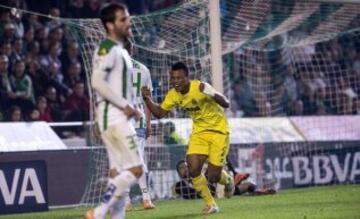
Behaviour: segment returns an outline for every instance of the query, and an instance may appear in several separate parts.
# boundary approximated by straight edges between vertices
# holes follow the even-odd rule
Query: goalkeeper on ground
[[[157,118],[161,118],[165,116],[177,106],[186,111],[191,117],[193,121],[193,127],[191,136],[188,145],[186,160],[194,188],[200,193],[206,204],[203,213],[208,214],[219,212],[219,208],[209,190],[207,180],[201,172],[204,163],[208,159],[208,178],[211,183],[219,183],[225,185],[225,196],[229,197],[233,194],[234,188],[233,178],[222,169],[230,146],[229,141],[229,129],[227,120],[223,108],[229,108],[229,100],[214,89],[210,84],[196,80],[190,80],[187,66],[183,62],[178,62],[172,66],[170,73],[170,81],[173,88],[169,90],[164,100],[161,105],[154,103],[151,98],[151,92],[149,88],[145,87],[142,88],[142,94],[146,104],[149,109]]]
[[[189,174],[187,165],[185,161],[186,160],[182,160],[177,163],[176,168],[180,181],[176,182],[173,187],[173,192],[178,195],[185,199],[195,199],[200,198],[199,194],[194,190],[190,177],[189,179]],[[254,196],[259,195],[265,195],[274,194],[277,192],[273,189],[269,188],[257,188],[257,185],[249,181],[246,181],[250,174],[248,173],[238,173],[234,172],[236,176],[234,181],[235,187],[234,195],[241,195],[246,194]],[[208,186],[213,196],[216,196],[216,184],[209,183]],[[231,163],[228,161],[226,164],[226,169],[229,169],[229,171],[233,172],[232,167]]]

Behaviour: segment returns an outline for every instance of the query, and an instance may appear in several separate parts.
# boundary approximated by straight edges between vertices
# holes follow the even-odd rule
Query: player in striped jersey
[[[133,85],[135,96],[135,100],[134,104],[141,112],[143,116],[134,124],[138,139],[138,148],[139,152],[143,165],[143,175],[139,179],[138,183],[142,192],[143,204],[143,209],[154,209],[155,205],[152,203],[149,191],[147,180],[147,175],[148,169],[146,163],[145,151],[144,150],[146,143],[146,139],[150,136],[151,130],[150,125],[151,113],[145,105],[141,93],[141,89],[144,85],[149,88],[152,92],[152,83],[149,69],[144,65],[136,60],[132,58],[131,60],[133,65]],[[133,50],[133,46],[130,40],[127,38],[125,41],[124,47],[132,56]],[[126,201],[126,210],[128,211],[132,210],[132,205],[128,194]]]
[[[107,32],[107,38],[101,42],[94,55],[93,62],[93,71],[91,79],[92,86],[97,95],[97,115],[96,119],[100,129],[102,139],[105,145],[109,158],[109,165],[111,169],[107,189],[103,195],[101,202],[97,207],[86,212],[85,219],[104,219],[107,212],[111,211],[112,219],[123,219],[125,216],[125,193],[137,180],[143,173],[142,163],[138,152],[137,145],[136,135],[134,127],[130,120],[133,118],[139,121],[141,114],[136,108],[132,106],[134,96],[132,85],[132,73],[133,69],[131,59],[128,53],[124,48],[124,39],[130,35],[130,17],[127,9],[125,5],[113,3],[105,7],[101,10],[101,20]],[[112,174],[117,170],[118,174]]]

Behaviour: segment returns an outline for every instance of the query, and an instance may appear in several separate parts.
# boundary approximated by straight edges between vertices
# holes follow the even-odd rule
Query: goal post
[[[212,69],[211,67],[212,79],[212,84],[215,89],[221,93],[225,92],[224,91],[223,86],[223,72],[222,57],[221,34],[221,27],[220,4],[220,0],[211,0],[213,1],[209,1],[209,5],[210,27],[210,33],[211,55],[211,61]]]

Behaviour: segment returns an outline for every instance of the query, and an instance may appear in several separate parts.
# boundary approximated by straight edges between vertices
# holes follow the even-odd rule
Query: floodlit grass
[[[202,200],[178,200],[155,202],[159,207],[154,210],[143,210],[137,205],[137,210],[127,213],[126,219],[201,219],[205,218],[214,219],[293,219],[316,219],[320,218],[333,219],[360,219],[360,185],[347,185],[345,186],[335,186],[317,187],[300,189],[284,190],[275,195],[261,196],[249,197],[251,196],[236,196],[230,199],[220,199],[218,202],[221,212],[210,216],[204,216],[200,214],[203,204]],[[72,208],[70,209],[58,209],[43,213],[24,214],[0,216],[1,219],[26,219],[30,218],[39,219],[61,219],[59,218],[69,219],[82,218],[86,209],[80,208]]]

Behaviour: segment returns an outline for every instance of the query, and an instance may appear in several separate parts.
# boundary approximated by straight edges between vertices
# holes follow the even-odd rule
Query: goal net
[[[360,24],[359,20],[360,4],[344,3],[331,3],[276,0],[271,1],[253,0],[220,0],[223,66],[224,92],[231,100],[231,108],[227,114],[231,117],[279,117],[290,118],[288,123],[295,127],[303,122],[289,116],[323,116],[321,121],[309,119],[305,125],[299,125],[302,129],[300,135],[303,139],[313,141],[311,131],[314,127],[326,129],[329,136],[338,136],[338,138],[321,140],[342,140],[345,135],[356,135],[357,129],[341,125],[336,115],[348,115],[360,112],[359,90],[360,58]],[[168,73],[171,65],[177,61],[183,61],[189,66],[192,78],[211,82],[210,41],[208,0],[191,0],[170,9],[147,15],[132,17],[132,25],[135,54],[134,58],[143,63],[150,69],[154,87],[153,98],[160,103],[170,86]],[[176,110],[168,119],[152,122],[152,135],[149,140],[146,155],[148,159],[150,188],[153,198],[163,199],[175,197],[170,188],[180,179],[174,169],[177,161],[184,158],[185,146],[166,145],[166,138],[170,125],[175,123],[176,131],[185,137],[189,135],[191,124],[182,111]],[[91,60],[94,49],[104,37],[104,30],[99,20],[77,19],[64,19],[71,34],[80,44],[87,74],[91,75]],[[106,184],[108,172],[106,153],[103,148],[98,147],[93,150],[88,184],[82,202],[88,204],[97,204]],[[264,164],[262,143],[269,143],[265,140],[260,140],[250,146],[254,149],[248,156],[255,160],[254,181],[261,186],[273,186],[280,180],[273,170],[267,170]],[[297,147],[291,154],[291,145],[284,145],[273,150],[282,157],[305,156],[327,154],[327,148],[314,145]],[[245,164],[241,166],[236,150],[242,150],[243,146],[235,145],[230,152],[230,158],[239,170],[247,170]],[[92,145],[102,145],[94,127],[90,139]],[[261,124],[266,120],[255,120],[260,123],[255,135],[263,135],[266,131]],[[323,136],[319,134],[314,136],[314,141]],[[333,115],[330,119],[324,115]]]
[[[132,27],[134,47],[134,54],[133,58],[143,63],[150,69],[153,85],[153,99],[158,102],[162,101],[165,93],[170,87],[168,74],[172,64],[178,61],[184,62],[188,65],[191,77],[210,82],[211,74],[210,56],[208,0],[188,1],[177,7],[149,15],[132,17]],[[175,124],[166,119],[160,122],[155,121],[152,126],[152,134],[148,142],[146,153],[149,171],[149,181],[151,185],[151,190],[157,193],[151,195],[155,198],[172,198],[171,187],[177,178],[174,168],[176,161],[184,158],[185,149],[184,145],[178,146],[174,145],[168,147],[163,133]],[[90,144],[100,146],[92,149],[89,181],[81,203],[92,205],[98,203],[106,186],[108,173],[107,156],[95,127],[91,131]],[[99,42],[106,36],[100,20],[78,19],[65,19],[70,34],[80,44],[87,77],[90,78],[92,54]],[[183,118],[185,113],[177,109],[169,118]],[[177,122],[176,127],[179,131],[182,126],[189,126],[188,120]],[[94,93],[90,92],[90,97],[94,100]],[[92,110],[94,110],[94,101],[92,101]]]
[[[252,133],[259,137],[250,145],[251,149],[241,146],[234,146],[230,154],[238,165],[238,170],[251,172],[258,186],[281,188],[301,186],[360,182],[350,170],[357,170],[357,158],[356,154],[359,150],[352,141],[359,141],[359,135],[357,123],[359,119],[360,71],[360,3],[331,3],[322,1],[285,1],[281,0],[267,1],[243,1],[227,0],[222,2],[222,44],[224,65],[230,78],[232,107],[230,115],[236,117],[246,117],[257,123]],[[287,139],[288,142],[279,140],[279,136],[286,136],[292,130],[295,137]],[[338,171],[340,166],[345,172],[342,176]],[[347,158],[343,153],[349,153]],[[275,130],[276,125],[279,129]]]

